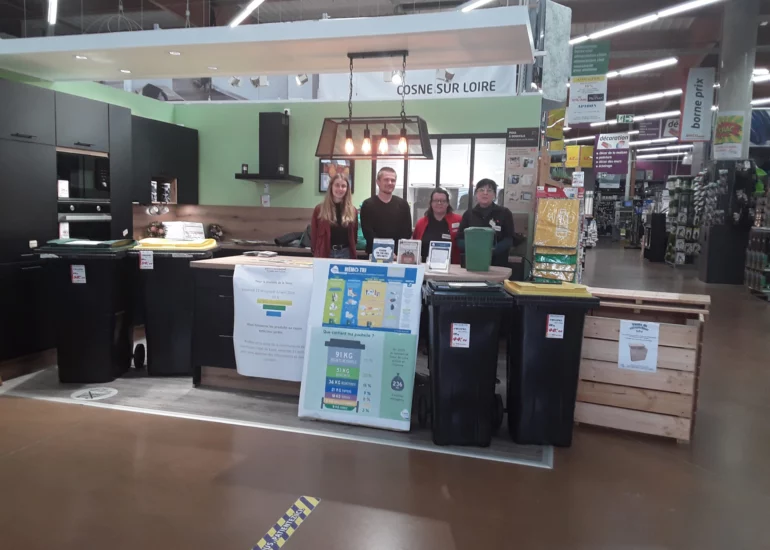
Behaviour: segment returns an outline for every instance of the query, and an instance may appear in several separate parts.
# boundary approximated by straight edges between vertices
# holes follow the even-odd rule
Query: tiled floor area
[[[6,396],[0,397],[0,547],[14,549],[251,549],[301,494],[322,499],[320,504],[282,547],[292,549],[613,549],[770,549],[770,305],[746,294],[742,287],[708,287],[696,281],[694,271],[644,263],[636,251],[602,248],[589,252],[588,283],[600,286],[706,293],[713,297],[712,314],[706,328],[696,434],[692,445],[580,426],[571,449],[556,450],[553,470],[549,470],[237,426],[45,402]]]

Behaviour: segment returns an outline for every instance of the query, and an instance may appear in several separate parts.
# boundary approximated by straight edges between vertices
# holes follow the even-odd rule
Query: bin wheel
[[[143,369],[145,365],[146,352],[144,344],[137,344],[134,349],[133,357],[134,365],[134,369]]]
[[[418,396],[417,401],[417,416],[418,424],[420,428],[426,428],[428,424],[429,417],[429,413],[428,400],[425,394],[421,392]]]
[[[492,414],[492,423],[493,433],[497,433],[502,425],[504,413],[504,408],[502,396],[499,394],[495,394],[492,407],[493,407]]]

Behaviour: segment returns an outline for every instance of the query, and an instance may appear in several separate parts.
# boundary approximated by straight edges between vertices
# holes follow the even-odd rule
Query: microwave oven
[[[68,185],[67,197],[63,197],[62,188],[59,192],[59,198],[80,199],[95,199],[109,201],[110,197],[110,183],[109,158],[105,157],[57,151],[57,178],[60,182],[67,181]]]

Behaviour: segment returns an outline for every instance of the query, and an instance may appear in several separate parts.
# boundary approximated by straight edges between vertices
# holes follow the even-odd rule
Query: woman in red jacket
[[[341,174],[337,174],[330,182],[324,200],[314,208],[311,221],[311,244],[313,255],[320,258],[356,259],[356,250],[358,226],[356,209],[353,205],[349,184],[346,178]]]
[[[424,216],[417,221],[413,234],[412,239],[422,241],[421,250],[423,263],[426,259],[428,254],[431,241],[452,241],[451,263],[460,264],[460,252],[456,244],[456,238],[462,217],[453,213],[452,208],[449,202],[450,198],[449,194],[446,190],[438,188],[431,193],[430,200],[430,205]]]

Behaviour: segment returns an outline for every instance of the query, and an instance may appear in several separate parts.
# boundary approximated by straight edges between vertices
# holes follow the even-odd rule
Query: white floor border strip
[[[19,394],[13,394],[14,397],[77,405],[153,415],[158,416],[217,423],[245,427],[258,428],[295,434],[325,437],[335,439],[388,446],[418,451],[422,451],[526,466],[547,469],[553,469],[553,446],[545,446],[543,452],[543,463],[512,458],[506,458],[488,455],[468,449],[454,447],[450,448],[438,446],[432,447],[403,442],[384,440],[362,436],[327,432],[313,429],[287,427],[250,421],[235,420],[225,418],[157,410],[104,403],[80,401],[26,392]],[[0,387],[0,395],[9,393],[17,386],[38,373],[33,373],[3,383]]]

